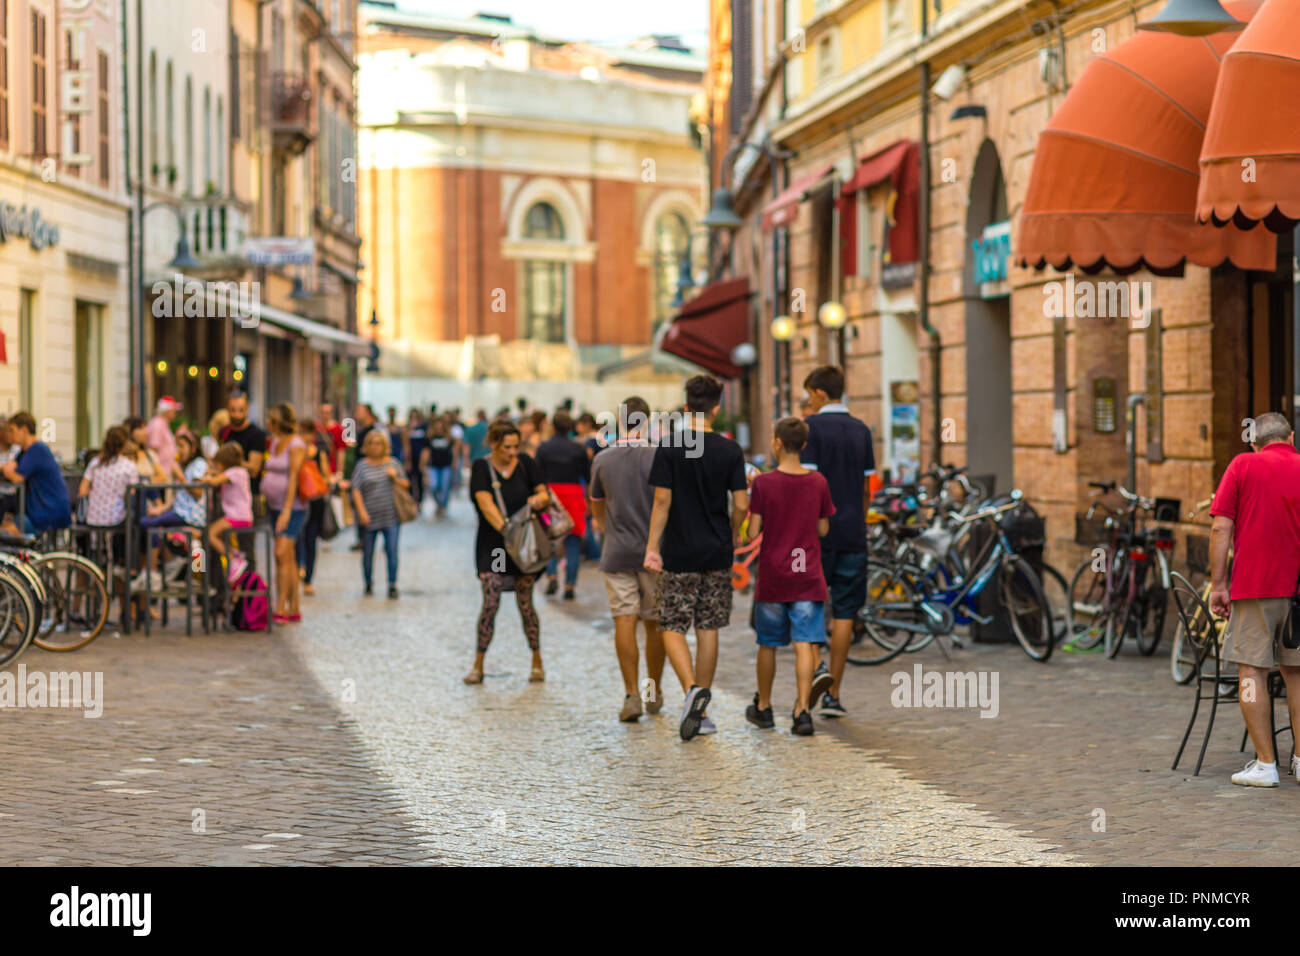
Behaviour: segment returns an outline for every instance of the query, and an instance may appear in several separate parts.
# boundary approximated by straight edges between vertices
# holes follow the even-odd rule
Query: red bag
[[[310,459],[303,463],[299,472],[299,479],[298,496],[301,500],[310,501],[323,495],[328,492],[328,485],[321,474],[316,462]]]

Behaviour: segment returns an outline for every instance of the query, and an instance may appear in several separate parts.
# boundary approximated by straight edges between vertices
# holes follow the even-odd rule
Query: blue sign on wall
[[[980,284],[999,282],[1007,279],[1007,260],[1011,252],[1010,229],[1010,221],[1004,221],[987,226],[983,231],[981,238],[972,241],[972,258],[975,283]]]

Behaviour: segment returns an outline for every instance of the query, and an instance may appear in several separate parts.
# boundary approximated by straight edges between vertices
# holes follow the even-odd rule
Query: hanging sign
[[[986,226],[980,238],[972,241],[972,258],[975,282],[980,285],[1004,281],[1007,277],[1007,262],[1011,249],[1010,221],[1004,221]]]
[[[60,71],[59,80],[60,107],[63,118],[61,160],[66,166],[79,167],[89,166],[93,162],[91,154],[78,151],[78,134],[81,118],[93,112],[96,95],[93,85],[94,77],[87,51],[91,46],[87,41],[92,25],[91,0],[62,0],[60,5],[59,28],[67,35],[70,52],[69,63],[76,63],[76,68],[66,68]]]

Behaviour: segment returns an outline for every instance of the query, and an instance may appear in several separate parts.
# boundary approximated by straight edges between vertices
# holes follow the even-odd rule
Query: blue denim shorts
[[[276,533],[276,537],[284,537],[295,539],[299,536],[307,515],[307,508],[291,510],[288,526],[285,531]],[[274,530],[279,519],[281,511],[268,508],[267,513],[271,528]]]
[[[822,644],[826,643],[823,602],[795,601],[791,602],[755,602],[755,622],[758,645],[766,647],[784,647],[793,642]]]

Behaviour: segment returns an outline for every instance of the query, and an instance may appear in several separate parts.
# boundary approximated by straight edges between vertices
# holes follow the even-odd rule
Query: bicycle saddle
[[[943,560],[952,546],[954,536],[952,532],[942,528],[930,528],[915,538],[914,544],[917,548],[932,555],[936,560]]]
[[[29,535],[13,535],[0,532],[0,546],[26,548],[31,548],[35,546],[39,540],[39,536]]]

